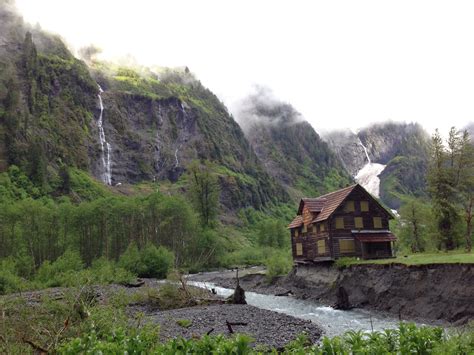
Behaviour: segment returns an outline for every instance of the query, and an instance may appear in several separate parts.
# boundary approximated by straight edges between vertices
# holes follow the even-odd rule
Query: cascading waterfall
[[[98,84],[99,92],[98,96],[100,105],[100,114],[97,123],[99,130],[99,137],[101,148],[101,157],[103,169],[104,171],[102,175],[102,181],[108,185],[112,185],[111,162],[111,145],[106,141],[105,132],[103,126],[103,116],[104,108],[101,94],[104,92],[102,88]]]
[[[380,175],[386,166],[386,165],[376,163],[372,163],[370,158],[368,152],[367,148],[363,145],[362,141],[358,137],[359,143],[363,148],[367,159],[367,164],[362,167],[355,176],[355,180],[374,196],[379,197],[380,189],[380,180],[378,176]]]
[[[178,157],[179,151],[182,145],[182,143],[179,143],[175,150],[175,168],[178,168],[179,166],[179,159]],[[185,120],[186,118],[186,112],[185,107],[182,101],[180,104],[181,111],[183,114]],[[178,140],[179,142],[179,139]]]

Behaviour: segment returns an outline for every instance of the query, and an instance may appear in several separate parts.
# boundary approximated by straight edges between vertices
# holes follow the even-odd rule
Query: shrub
[[[145,277],[165,278],[168,272],[173,265],[174,261],[174,256],[172,252],[161,246],[157,248],[152,244],[147,244],[147,246],[142,250],[141,255],[142,260],[145,267],[141,274],[138,276]]]
[[[149,277],[164,278],[174,263],[174,256],[172,252],[161,246],[157,248],[151,243],[147,244],[146,247],[139,251],[136,244],[132,243],[120,258],[119,265],[128,271],[141,277]]]
[[[1,270],[0,273],[0,295],[3,295],[8,293],[20,291],[21,289],[22,282],[20,278],[9,270]]]
[[[74,286],[78,284],[79,280],[76,273],[84,269],[84,265],[78,252],[75,251],[68,250],[54,262],[45,261],[38,270],[35,280],[47,287],[68,286]]]
[[[136,244],[135,243],[131,243],[126,250],[120,257],[118,265],[128,271],[137,275],[141,275],[145,270],[145,266],[141,258],[140,253]]]
[[[266,264],[266,275],[269,282],[273,281],[277,276],[281,276],[287,274],[291,269],[292,265],[291,261],[286,254],[277,251],[274,255],[267,259]]]
[[[180,319],[175,322],[180,326],[184,328],[188,328],[192,325],[192,321],[187,319]]]

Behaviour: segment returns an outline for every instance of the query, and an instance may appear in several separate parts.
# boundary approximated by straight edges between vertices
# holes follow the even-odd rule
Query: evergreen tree
[[[456,223],[459,218],[456,202],[456,194],[453,170],[456,152],[458,148],[456,135],[452,129],[448,141],[449,151],[445,147],[440,134],[437,129],[432,137],[431,158],[431,162],[428,173],[428,186],[430,194],[432,198],[434,212],[436,219],[439,232],[441,236],[441,240],[438,244],[438,249],[443,245],[446,250],[451,250],[456,247],[455,238],[455,227]]]
[[[459,150],[456,167],[456,184],[459,194],[459,200],[464,212],[464,219],[466,224],[465,229],[465,245],[466,251],[470,252],[472,248],[472,230],[473,232],[472,224],[474,204],[474,147],[471,143],[469,133],[466,129],[463,133],[462,137],[459,141]]]

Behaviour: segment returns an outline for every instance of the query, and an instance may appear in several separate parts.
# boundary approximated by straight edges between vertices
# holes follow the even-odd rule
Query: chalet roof
[[[295,228],[300,227],[303,223],[303,217],[299,215],[295,217],[293,221],[289,224],[288,228]]]
[[[295,228],[300,226],[303,224],[302,211],[306,205],[311,213],[317,214],[316,215],[311,223],[324,221],[328,219],[333,213],[344,201],[355,188],[359,188],[366,192],[369,197],[370,195],[376,203],[393,218],[392,213],[382,206],[379,201],[369,194],[363,187],[358,184],[354,184],[345,188],[314,198],[303,198],[301,199],[298,211],[298,215],[290,224],[287,228]]]
[[[324,199],[324,204],[320,212],[312,222],[318,222],[323,221],[330,217],[330,216],[340,205],[345,199],[354,189],[359,184],[355,184],[350,186],[319,197],[319,199]]]
[[[299,211],[298,209],[298,214],[301,214],[304,206],[307,206],[310,212],[321,212],[322,209],[326,201],[327,200],[323,197],[320,197],[316,198],[302,198],[300,202]]]

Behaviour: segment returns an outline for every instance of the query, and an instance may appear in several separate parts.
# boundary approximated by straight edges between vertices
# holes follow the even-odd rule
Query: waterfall
[[[103,182],[108,185],[112,185],[111,162],[111,145],[106,141],[105,132],[103,126],[103,116],[104,108],[101,94],[104,92],[98,84],[99,92],[98,96],[100,105],[100,114],[97,123],[99,130],[99,137],[101,148],[101,157],[103,170],[102,179]]]
[[[367,148],[365,147],[360,139],[361,138],[358,138],[359,142],[359,144],[363,147],[367,160],[370,165],[371,161],[371,160],[369,156]]]
[[[378,176],[382,173],[386,165],[376,163],[372,163],[368,153],[367,149],[359,138],[358,139],[360,144],[363,148],[368,162],[359,170],[355,177],[356,182],[363,186],[368,192],[377,197],[379,197],[380,189],[380,180]]]
[[[178,153],[181,146],[180,145],[176,148],[175,153],[175,168],[179,167]]]

